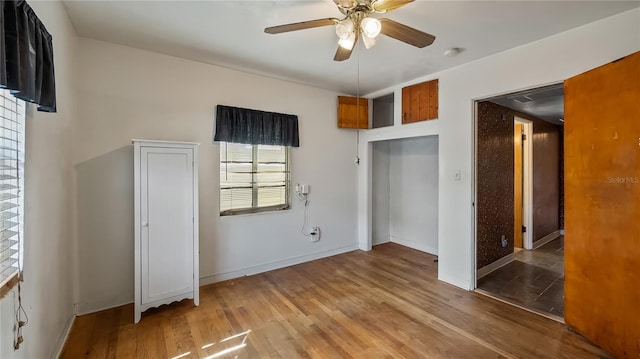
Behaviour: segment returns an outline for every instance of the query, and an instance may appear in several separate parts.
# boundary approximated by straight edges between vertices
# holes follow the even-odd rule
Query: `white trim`
[[[477,289],[477,283],[478,279],[477,272],[477,251],[478,243],[477,232],[478,222],[477,224],[478,216],[477,206],[478,190],[477,182],[478,174],[478,105],[481,100],[472,100],[472,109],[473,113],[472,117],[471,146],[471,155],[472,165],[470,179],[472,188],[471,193],[471,228],[472,248],[470,262],[472,264],[470,267],[470,281],[469,290]],[[440,279],[440,273],[438,278]]]
[[[192,189],[192,204],[193,226],[192,230],[193,242],[193,274],[192,278],[193,284],[193,299],[195,307],[200,305],[199,286],[200,249],[199,240],[200,236],[199,231],[199,154],[199,143],[192,143]]]
[[[124,306],[127,305],[134,304],[134,300],[128,300],[130,301],[123,302],[116,304],[103,307],[99,307],[99,308],[82,311],[76,313],[76,316],[82,316],[99,312]],[[79,305],[76,306],[79,307]]]
[[[200,277],[200,286],[207,285],[223,281],[257,274],[298,264],[303,263],[352,251],[359,249],[358,243],[354,243],[354,244],[330,250],[303,255],[291,257],[284,259],[251,266],[231,271],[208,275]]]
[[[427,245],[415,242],[401,238],[391,235],[390,238],[390,242],[394,243],[413,249],[437,256],[438,254],[437,248]]]
[[[511,253],[506,256],[499,259],[477,270],[477,279],[480,279],[494,271],[510,263],[515,260],[515,253]]]
[[[367,142],[374,142],[409,138],[430,136],[439,134],[439,119],[432,119],[434,120],[423,121],[396,126],[390,126],[366,130],[362,135]]]
[[[154,140],[135,139],[131,139],[132,142],[135,146],[135,143],[140,143],[145,146],[159,145],[162,147],[170,147],[175,146],[179,147],[188,146],[198,146],[201,144],[197,142],[174,141]]]
[[[55,355],[54,358],[59,358],[61,355],[65,345],[68,339],[71,329],[72,328],[75,321],[76,316],[75,314],[71,316],[71,317],[66,323],[63,336],[60,338],[57,344],[58,349],[57,350]]]
[[[142,253],[140,227],[141,229],[141,202],[139,184],[141,180],[141,164],[140,155],[142,146],[142,142],[138,140],[133,140],[134,148],[134,303],[140,303],[141,301],[141,270],[140,258]],[[134,304],[134,323],[139,322],[141,315],[138,313],[137,306]]]
[[[533,248],[534,250],[539,248],[561,236],[561,230],[557,230],[541,238],[533,243]]]

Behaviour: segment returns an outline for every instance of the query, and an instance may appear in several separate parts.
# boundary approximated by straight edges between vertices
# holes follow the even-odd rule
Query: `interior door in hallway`
[[[640,250],[640,133],[640,53],[636,53],[565,81],[565,265],[565,321],[599,346],[622,358],[639,358],[640,352]]]
[[[522,230],[523,222],[523,140],[522,142],[523,134],[523,124],[516,122],[514,124],[514,247],[519,248],[523,248],[523,234]]]

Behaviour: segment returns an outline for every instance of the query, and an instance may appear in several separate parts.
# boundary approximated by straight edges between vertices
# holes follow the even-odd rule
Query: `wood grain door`
[[[620,358],[638,358],[640,354],[640,52],[595,69],[565,81],[565,321],[595,343]]]
[[[522,230],[523,222],[523,144],[522,137],[523,125],[519,123],[515,123],[514,126],[514,246],[517,248],[523,248],[523,234]]]
[[[368,129],[368,121],[369,117],[368,112],[368,98],[356,97],[338,96],[338,128],[363,129]]]
[[[434,119],[438,118],[438,79],[405,87],[402,90],[402,112],[403,110],[402,123],[404,124],[428,120]]]

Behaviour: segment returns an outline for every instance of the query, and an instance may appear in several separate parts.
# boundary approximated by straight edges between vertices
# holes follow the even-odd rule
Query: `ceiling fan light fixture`
[[[362,38],[365,48],[368,49],[372,48],[377,42],[377,37],[373,37],[363,36]]]
[[[342,19],[331,17],[267,27],[263,31],[268,34],[278,34],[307,29],[329,26],[333,26],[338,39],[338,47],[333,58],[334,61],[344,61],[349,59],[359,39],[363,38],[363,44],[367,49],[373,47],[377,41],[377,37],[381,34],[418,48],[423,48],[432,44],[436,40],[435,36],[387,18],[376,18],[379,14],[388,12],[414,2],[416,0],[332,0],[344,17]]]
[[[339,46],[347,50],[352,50],[355,44],[356,36],[355,37],[355,32],[353,32],[346,38],[341,38],[338,42]]]
[[[353,22],[349,19],[344,20],[337,23],[335,28],[336,34],[340,39],[347,39],[353,34],[354,30],[354,26]]]
[[[382,26],[380,21],[375,18],[368,17],[363,19],[360,25],[364,37],[372,38],[376,38],[380,34]]]

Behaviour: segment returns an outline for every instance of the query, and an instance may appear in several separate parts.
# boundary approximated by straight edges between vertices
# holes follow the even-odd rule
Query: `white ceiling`
[[[264,1],[68,1],[63,2],[78,34],[82,36],[282,79],[345,93],[356,94],[358,67],[360,74],[360,94],[365,94],[478,59],[637,7],[639,1],[417,1],[380,17],[387,17],[436,36],[435,44],[422,49],[382,36],[375,47],[368,50],[359,45],[350,59],[343,62],[332,61],[338,41],[332,26],[273,35],[263,33],[264,27],[341,15],[332,0]],[[464,48],[463,52],[455,57],[443,57],[444,50],[452,47]]]

